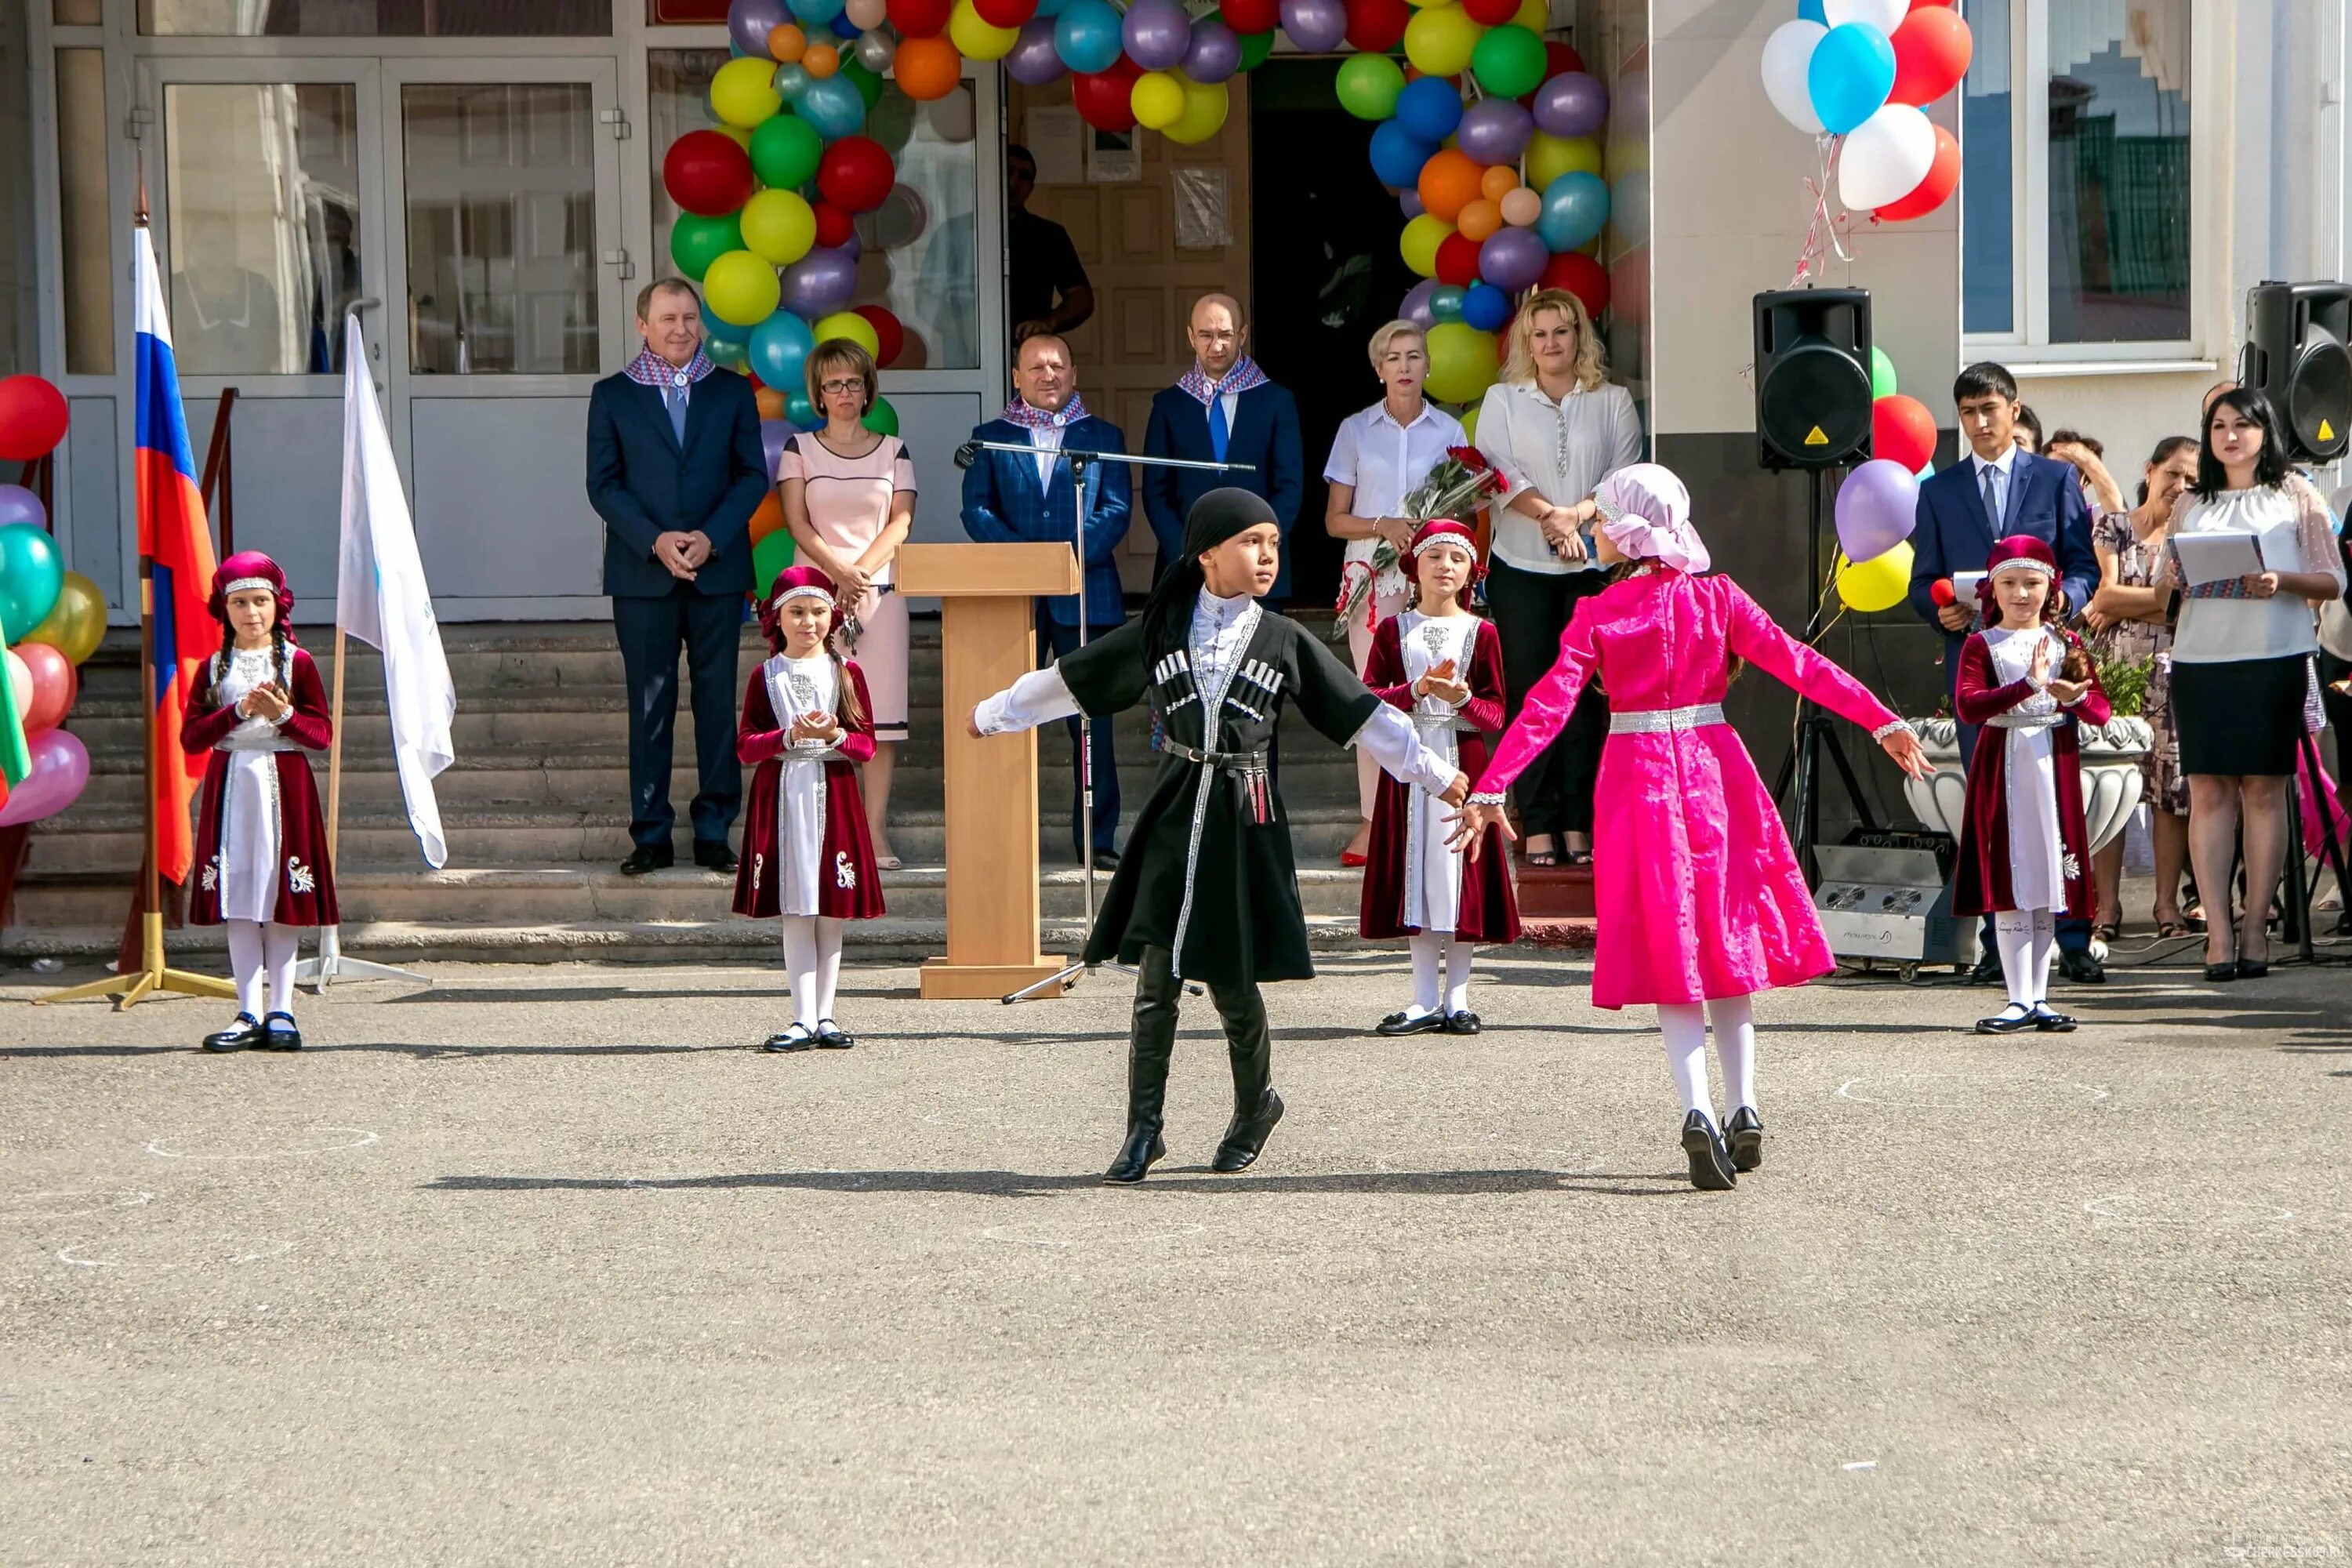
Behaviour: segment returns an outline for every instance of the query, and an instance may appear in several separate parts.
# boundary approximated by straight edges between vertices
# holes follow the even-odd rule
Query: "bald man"
[[[1212,489],[1229,487],[1247,489],[1268,501],[1286,543],[1305,492],[1300,419],[1291,393],[1268,380],[1247,353],[1248,326],[1240,302],[1229,294],[1211,293],[1193,303],[1187,330],[1196,363],[1178,384],[1154,395],[1146,437],[1145,455],[1250,465],[1239,471],[1145,468],[1140,485],[1145,510],[1160,548],[1155,578],[1182,555],[1184,520],[1194,502]],[[1290,595],[1289,552],[1283,552],[1280,575],[1263,603],[1278,610]]]

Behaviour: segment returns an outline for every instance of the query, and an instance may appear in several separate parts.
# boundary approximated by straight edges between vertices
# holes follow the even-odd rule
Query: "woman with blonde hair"
[[[1487,391],[1478,416],[1476,444],[1509,486],[1495,516],[1486,597],[1502,643],[1507,719],[1515,721],[1530,690],[1550,668],[1575,606],[1607,585],[1589,537],[1598,515],[1593,494],[1606,476],[1642,458],[1643,435],[1629,393],[1605,380],[1601,344],[1582,303],[1569,290],[1546,288],[1527,300],[1510,327],[1503,377]],[[1563,731],[1517,774],[1517,800],[1528,865],[1558,865],[1563,847],[1570,861],[1589,861],[1594,782],[1608,721],[1606,699],[1589,687]]]
[[[1402,564],[1406,547],[1420,523],[1402,515],[1402,502],[1446,457],[1447,448],[1466,444],[1467,437],[1455,418],[1426,401],[1422,387],[1429,366],[1425,335],[1421,326],[1402,318],[1386,323],[1372,334],[1369,351],[1371,366],[1383,390],[1383,399],[1341,422],[1323,473],[1330,487],[1325,522],[1329,536],[1345,541],[1339,604],[1346,621],[1350,668],[1361,678],[1379,626],[1404,609],[1409,590]],[[1365,864],[1380,766],[1369,754],[1359,752],[1360,827],[1342,856],[1343,866]],[[1394,563],[1376,571],[1374,555],[1384,539],[1394,551]]]

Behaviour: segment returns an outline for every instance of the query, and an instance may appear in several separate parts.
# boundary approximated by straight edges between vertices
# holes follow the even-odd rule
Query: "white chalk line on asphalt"
[[[307,1156],[346,1151],[378,1143],[381,1135],[370,1130],[332,1126],[316,1126],[306,1130],[315,1134],[351,1134],[349,1141],[311,1147],[292,1147],[249,1152],[191,1152],[165,1147],[159,1139],[144,1145],[147,1152],[163,1158],[213,1162],[237,1162]]]
[[[77,1268],[92,1268],[126,1267],[167,1269],[218,1264],[239,1265],[286,1256],[297,1246],[293,1240],[217,1235],[195,1238],[166,1238],[142,1246],[135,1244],[128,1256],[89,1256],[84,1250],[102,1244],[76,1241],[58,1249],[58,1261]],[[175,1245],[183,1251],[181,1256],[171,1255]]]
[[[2123,1226],[2213,1228],[2239,1226],[2283,1224],[2294,1218],[2294,1210],[2252,1200],[2205,1197],[2189,1192],[2149,1198],[2129,1194],[2108,1194],[2084,1202],[2082,1208],[2095,1219]]]
[[[152,1192],[126,1189],[120,1190],[79,1189],[37,1192],[0,1196],[0,1220],[72,1218],[108,1211],[142,1206],[152,1201],[155,1195]]]
[[[2006,1090],[2021,1089],[2037,1092],[2038,1098],[2052,1099],[2050,1091],[2062,1089],[2074,1091],[2086,1105],[2112,1097],[2105,1087],[2057,1079],[2031,1078],[2002,1079],[1956,1074],[1917,1073],[1846,1079],[1833,1096],[1855,1103],[1895,1109],[1946,1110],[1985,1110],[1989,1098],[1998,1098]],[[1905,1089],[1940,1089],[1949,1086],[1955,1098],[1930,1100],[1902,1098]],[[1890,1092],[1858,1092],[1863,1085],[1885,1085]]]

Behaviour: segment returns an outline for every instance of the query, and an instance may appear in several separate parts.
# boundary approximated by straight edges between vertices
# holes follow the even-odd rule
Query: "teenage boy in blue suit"
[[[1066,340],[1047,331],[1024,337],[1016,349],[1015,395],[1000,417],[974,428],[974,441],[1029,444],[1035,455],[981,450],[963,476],[961,515],[968,535],[979,542],[1050,541],[1073,543],[1078,513],[1083,510],[1083,595],[1040,599],[1035,609],[1039,641],[1055,661],[1076,649],[1082,599],[1087,639],[1104,637],[1125,622],[1123,595],[1113,558],[1129,528],[1131,506],[1130,466],[1125,462],[1088,463],[1074,482],[1074,463],[1055,455],[1063,449],[1125,452],[1124,437],[1118,426],[1090,415],[1077,392],[1076,369]],[[1121,806],[1109,715],[1093,721],[1090,751],[1095,779],[1094,860],[1098,867],[1116,868],[1119,859],[1113,842]],[[1073,853],[1082,851],[1078,759],[1079,720],[1066,721],[1073,745]]]

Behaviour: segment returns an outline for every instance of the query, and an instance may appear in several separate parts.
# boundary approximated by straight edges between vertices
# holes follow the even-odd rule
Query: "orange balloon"
[[[944,36],[902,38],[892,62],[892,77],[898,88],[908,98],[919,101],[940,100],[954,89],[961,77],[961,59],[955,44]]]
[[[1455,223],[1465,205],[1480,198],[1484,168],[1458,149],[1442,149],[1426,161],[1421,172],[1417,188],[1425,210],[1446,223]]]
[[[781,63],[794,63],[801,60],[807,47],[804,31],[795,24],[785,23],[770,29],[767,43],[772,57]]]
[[[759,417],[763,420],[785,418],[786,415],[786,395],[778,390],[762,385],[755,389],[755,402]]]
[[[755,545],[771,534],[784,526],[779,490],[772,484],[750,520],[749,530],[750,541]]]
[[[1520,186],[1517,170],[1509,165],[1496,165],[1486,168],[1481,181],[1481,194],[1486,199],[1499,204],[1509,192]]]
[[[835,46],[824,43],[815,43],[808,46],[803,53],[801,63],[810,78],[820,79],[831,77],[837,71],[839,65],[839,55]]]
[[[1504,226],[1500,206],[1496,202],[1483,197],[1465,205],[1460,211],[1457,220],[1457,231],[1464,238],[1475,242],[1481,242],[1498,231]]]

